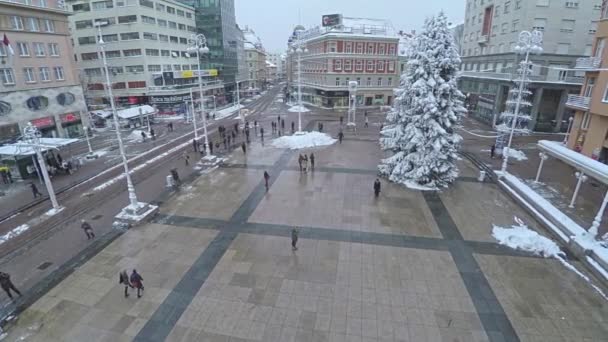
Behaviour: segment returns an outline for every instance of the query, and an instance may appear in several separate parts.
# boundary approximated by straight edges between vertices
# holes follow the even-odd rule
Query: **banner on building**
[[[177,71],[173,72],[173,77],[176,78],[187,78],[198,77],[199,75],[199,71],[197,70],[187,70],[183,71]],[[201,70],[200,72],[200,76],[205,77],[214,77],[218,76],[218,70],[216,69],[207,69],[205,70]]]
[[[342,15],[340,14],[332,14],[328,15],[323,15],[322,18],[322,26],[324,27],[328,27],[337,26],[342,24]]]
[[[80,121],[80,116],[74,113],[66,113],[68,114],[64,114],[60,115],[60,119],[62,123],[68,123]]]
[[[55,122],[53,117],[49,115],[49,117],[38,118],[30,121],[32,125],[40,129],[43,128],[51,127],[55,126]]]

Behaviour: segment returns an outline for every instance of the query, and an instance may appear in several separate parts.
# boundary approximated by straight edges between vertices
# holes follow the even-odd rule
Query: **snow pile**
[[[404,185],[408,188],[413,190],[428,191],[435,191],[439,190],[438,188],[434,187],[432,187],[424,186],[412,181],[404,181],[403,184]]]
[[[130,141],[137,142],[141,142],[143,141],[142,136],[142,132],[146,134],[146,138],[148,135],[148,133],[144,131],[140,130],[133,130],[126,139]]]
[[[308,112],[311,111],[304,106],[295,105],[288,109],[289,112]]]
[[[337,140],[332,138],[328,135],[324,133],[314,131],[312,132],[307,132],[304,134],[300,135],[284,136],[276,139],[272,142],[272,146],[277,148],[300,149],[323,146],[333,145]]]
[[[528,160],[528,159],[524,152],[511,148],[509,148],[505,147],[504,150],[508,152],[509,157],[517,160],[520,161]]]
[[[241,109],[245,107],[242,105],[233,105],[235,106],[228,107],[221,110],[217,110],[215,119],[218,120],[229,116],[233,114],[238,111],[239,107],[241,108]]]
[[[552,258],[556,259],[565,267],[575,273],[584,280],[605,299],[608,300],[608,296],[598,287],[591,282],[590,278],[585,275],[577,269],[565,259],[565,254],[555,242],[547,238],[540,235],[536,232],[529,229],[521,219],[515,217],[516,224],[509,228],[505,228],[494,225],[492,232],[493,237],[502,245],[508,246],[513,249],[526,251],[545,258]]]
[[[49,210],[44,214],[47,216],[53,216],[62,211],[63,211],[64,207],[61,207],[58,209],[53,208]]]
[[[30,229],[30,225],[24,224],[13,229],[7,233],[3,235],[0,236],[0,245],[22,234],[28,230]]]

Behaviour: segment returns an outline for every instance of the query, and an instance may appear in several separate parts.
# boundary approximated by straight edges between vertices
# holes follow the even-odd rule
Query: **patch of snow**
[[[517,159],[515,160],[521,161],[528,160],[528,159],[524,152],[511,148],[506,148],[506,147],[502,150],[504,151],[506,150],[510,158]]]
[[[300,106],[296,105],[288,109],[289,112],[296,112],[294,113],[301,112],[307,112],[311,111],[304,106]]]
[[[439,188],[428,187],[420,185],[412,181],[405,181],[403,184],[410,189],[414,190],[427,191],[437,191],[438,189]]]
[[[0,236],[0,245],[22,234],[31,228],[28,224],[22,224],[5,234]]]
[[[64,210],[64,207],[61,207],[58,209],[53,208],[47,211],[44,215],[49,216],[53,216],[60,212]]]
[[[241,109],[245,107],[242,105],[233,105],[235,106],[228,107],[221,110],[216,111],[216,118],[214,119],[218,120],[229,116],[233,114],[238,111],[239,107],[241,108]]]
[[[279,98],[274,101],[277,103],[283,103],[283,99]]]
[[[155,116],[155,120],[162,121],[177,121],[182,120],[184,119],[183,115],[179,115],[175,114],[177,115],[171,115]]]
[[[515,217],[516,224],[509,228],[505,228],[493,225],[492,236],[501,244],[517,250],[523,250],[545,258],[553,258],[559,261],[562,265],[576,274],[584,280],[607,301],[608,297],[599,287],[592,283],[591,279],[577,269],[565,259],[565,254],[555,242],[529,229],[521,219]]]
[[[272,142],[272,146],[277,148],[300,149],[332,145],[338,140],[332,138],[328,135],[324,133],[313,131],[300,135],[284,136],[276,139]]]
[[[137,130],[133,130],[126,139],[130,141],[137,142],[143,142],[142,133],[142,132],[146,134],[146,138],[148,135],[148,133],[144,131],[135,129]]]

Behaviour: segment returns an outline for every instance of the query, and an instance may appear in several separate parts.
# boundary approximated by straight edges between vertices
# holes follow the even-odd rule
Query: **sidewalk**
[[[508,172],[522,179],[542,196],[580,225],[586,229],[590,227],[593,220],[599,209],[608,187],[591,178],[582,185],[573,210],[568,207],[576,186],[575,169],[568,165],[554,158],[550,158],[545,162],[539,183],[534,183],[540,160],[539,151],[536,145],[537,141],[542,140],[563,141],[564,135],[534,133],[529,136],[514,137],[513,148],[523,152],[529,160],[519,161],[509,158]],[[491,159],[489,152],[490,146],[495,143],[495,139],[476,137],[462,131],[458,131],[463,137],[463,151],[474,154],[478,159],[494,170],[500,170],[502,163],[502,158]],[[478,122],[473,119],[468,118],[462,123],[465,129],[481,135],[495,135],[491,127]],[[601,236],[608,231],[608,215],[605,211],[603,215],[603,221],[599,230]]]

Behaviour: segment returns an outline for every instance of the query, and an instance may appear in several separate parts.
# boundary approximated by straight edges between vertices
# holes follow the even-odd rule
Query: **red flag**
[[[3,43],[6,47],[8,51],[11,56],[14,55],[14,51],[6,34],[4,34],[3,39]]]

